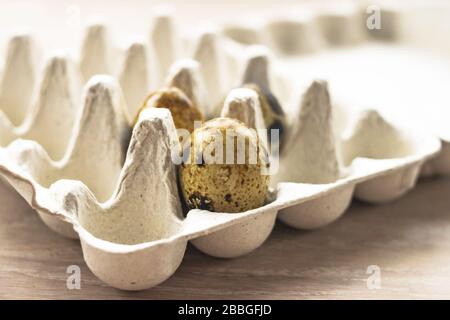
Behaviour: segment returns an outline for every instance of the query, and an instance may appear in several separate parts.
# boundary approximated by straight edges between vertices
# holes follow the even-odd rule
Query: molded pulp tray
[[[157,285],[172,275],[180,264],[188,241],[207,254],[219,257],[236,257],[250,252],[262,244],[270,234],[277,216],[287,224],[300,229],[314,229],[331,223],[345,212],[353,196],[369,202],[380,203],[398,198],[413,187],[423,163],[437,154],[441,147],[440,141],[432,135],[385,119],[375,110],[365,110],[351,123],[332,118],[333,107],[326,81],[311,81],[305,90],[292,84],[291,78],[270,70],[270,53],[262,47],[247,47],[223,38],[214,32],[203,33],[200,38],[176,40],[172,22],[166,15],[156,18],[149,45],[136,42],[127,49],[122,64],[116,56],[122,56],[119,50],[109,48],[105,28],[99,24],[89,28],[78,68],[64,57],[52,57],[47,64],[38,91],[34,89],[38,63],[34,61],[32,39],[26,36],[17,36],[11,40],[0,87],[0,127],[0,173],[28,202],[51,229],[67,237],[80,238],[84,257],[89,268],[103,281],[114,287],[127,290],[140,290]],[[230,89],[249,79],[263,87],[273,86],[272,90],[276,96],[289,95],[294,103],[286,108],[289,120],[285,140],[290,144],[282,153],[278,175],[273,176],[274,188],[269,203],[260,208],[241,213],[231,214],[192,210],[183,218],[176,182],[176,168],[170,156],[177,139],[171,116],[167,109],[150,109],[142,114],[130,137],[129,125],[149,90],[164,83],[182,87],[208,117],[213,117]],[[77,78],[87,80],[82,101]],[[183,59],[171,64],[179,58],[190,56],[193,48],[196,61]],[[112,76],[93,75],[99,73],[119,75],[117,83]],[[292,179],[309,183],[285,182]],[[336,135],[332,131],[341,128]]]
[[[291,16],[271,19],[255,19],[241,23],[227,25],[222,28],[222,33],[237,42],[245,45],[258,44],[268,46],[276,57],[273,68],[279,73],[283,73],[290,83],[309,81],[318,77],[327,79],[334,94],[336,107],[339,108],[340,126],[344,126],[353,113],[368,106],[379,111],[384,117],[401,120],[434,133],[441,139],[443,146],[440,156],[427,163],[423,170],[423,175],[450,174],[450,131],[448,123],[450,116],[450,48],[448,41],[450,5],[443,1],[417,1],[413,2],[385,1],[339,1],[335,5],[325,4],[304,4],[293,10]],[[378,9],[381,29],[369,30],[366,24]],[[289,92],[283,92],[284,99],[289,100]]]

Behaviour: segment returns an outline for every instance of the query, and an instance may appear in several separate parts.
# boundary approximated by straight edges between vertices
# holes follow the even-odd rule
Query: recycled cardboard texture
[[[27,77],[16,74],[11,82],[9,73],[3,73],[0,94],[22,104],[27,111],[16,116],[14,123],[7,112],[1,114],[0,132],[12,142],[5,141],[0,149],[0,173],[26,200],[38,213],[48,226],[62,235],[80,238],[84,257],[89,268],[101,279],[110,285],[124,290],[138,290],[152,287],[171,276],[182,261],[187,242],[192,241],[196,247],[208,254],[219,257],[235,257],[250,252],[262,244],[270,234],[277,216],[285,223],[300,229],[314,229],[332,222],[345,212],[354,194],[361,199],[376,203],[394,200],[414,186],[422,164],[440,152],[441,144],[433,135],[388,122],[377,111],[366,111],[355,123],[342,125],[347,129],[337,135],[333,129],[333,100],[325,81],[318,80],[309,84],[306,90],[283,85],[289,81],[271,71],[269,52],[257,51],[222,38],[219,34],[207,33],[200,37],[194,56],[200,61],[172,65],[161,63],[167,76],[161,76],[160,83],[174,83],[187,92],[194,101],[202,101],[202,96],[209,99],[202,108],[210,117],[217,112],[239,118],[254,127],[261,127],[260,107],[251,89],[233,89],[222,104],[228,92],[250,74],[268,75],[266,80],[259,79],[276,94],[292,90],[297,102],[285,108],[293,122],[288,126],[286,140],[292,147],[281,154],[280,171],[273,178],[273,190],[267,205],[245,212],[232,214],[192,210],[183,218],[176,186],[175,167],[170,157],[178,142],[171,117],[167,109],[149,109],[143,112],[131,133],[129,123],[139,109],[133,102],[135,92],[145,91],[132,83],[151,78],[145,65],[148,58],[143,44],[132,44],[124,55],[124,64],[115,81],[111,76],[94,76],[84,86],[83,98],[77,103],[77,92],[68,89],[74,83],[69,74],[69,61],[64,58],[51,58],[40,85],[41,91],[36,104],[11,94],[6,88],[13,85],[19,88]],[[78,71],[85,79],[97,72],[97,62],[107,54],[102,45],[95,46],[88,43],[104,33],[104,26],[89,29]],[[34,136],[21,135],[18,127],[28,114],[37,114],[28,126],[42,126],[47,134]],[[12,43],[18,57],[26,57],[19,61],[18,70],[34,68],[27,57],[31,55],[31,48]],[[70,135],[56,125],[61,116]],[[211,74],[218,76],[213,83],[204,81]],[[237,79],[230,79],[229,74],[242,74]],[[52,141],[58,134],[65,142]],[[308,150],[317,156],[312,162]],[[57,102],[63,104],[59,109],[54,108]],[[2,111],[9,107],[2,101]],[[314,149],[319,143],[327,147]],[[121,89],[119,82],[128,82]],[[104,64],[102,72],[111,67]],[[157,41],[149,46],[158,46]]]
[[[361,108],[376,108],[382,115],[398,120],[407,118],[411,127],[425,127],[439,137],[443,144],[443,152],[424,166],[422,174],[428,176],[450,173],[450,159],[446,151],[450,142],[450,134],[446,120],[449,114],[447,102],[449,98],[445,85],[450,81],[449,66],[448,52],[441,30],[431,30],[423,26],[430,25],[429,17],[420,6],[410,6],[398,2],[374,1],[359,2],[343,1],[332,5],[322,6],[318,4],[299,6],[296,15],[257,20],[224,26],[221,33],[243,45],[255,44],[267,46],[275,55],[274,63],[276,71],[286,74],[289,82],[294,83],[300,79],[304,82],[320,78],[330,81],[336,101],[346,96],[343,104],[336,102],[340,109],[334,112],[347,113],[347,118]],[[433,11],[448,10],[448,6],[443,4],[434,6]],[[381,18],[381,29],[374,25],[378,10]],[[290,100],[289,93],[296,89],[285,92],[280,96]],[[334,126],[345,126],[345,121],[341,121]],[[409,70],[415,70],[412,77]],[[245,35],[242,40],[240,34]]]

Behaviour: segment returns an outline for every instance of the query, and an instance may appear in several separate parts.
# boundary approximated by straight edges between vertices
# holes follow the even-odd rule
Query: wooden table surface
[[[0,188],[0,298],[50,299],[54,298],[69,299],[117,298],[232,299],[248,298],[299,299],[434,298],[450,298],[450,179],[442,178],[422,181],[417,188],[398,201],[382,206],[373,206],[355,202],[347,213],[337,222],[325,228],[312,232],[300,232],[278,223],[272,235],[264,245],[247,256],[231,260],[210,258],[189,245],[182,265],[170,279],[155,288],[139,292],[123,292],[106,286],[91,273],[83,261],[81,249],[77,241],[62,238],[48,229],[21,198],[1,184]],[[69,265],[79,265],[81,269],[81,290],[68,290],[66,286],[66,270]],[[380,267],[381,289],[367,289],[367,269],[371,264]]]

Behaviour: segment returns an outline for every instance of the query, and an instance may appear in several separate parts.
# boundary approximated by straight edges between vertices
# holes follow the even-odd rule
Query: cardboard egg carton
[[[336,107],[344,114],[342,118],[351,118],[352,114],[362,108],[374,108],[386,116],[427,130],[436,134],[441,140],[443,146],[440,155],[428,162],[421,173],[425,176],[450,174],[450,132],[447,124],[450,114],[448,106],[450,97],[446,88],[450,80],[449,66],[450,62],[450,48],[444,40],[448,31],[448,17],[450,10],[448,3],[419,1],[408,3],[381,1],[343,1],[333,4],[303,4],[291,9],[291,13],[276,17],[257,19],[257,18],[222,26],[222,34],[243,45],[253,45],[258,44],[266,46],[271,50],[291,83],[301,78],[305,81],[319,77],[327,79],[334,90]]]
[[[176,42],[172,21],[166,16],[157,18],[149,43],[135,43],[114,58],[106,58],[110,46],[105,37],[105,28],[99,25],[89,28],[79,61],[75,66],[65,57],[50,58],[39,83],[29,77],[37,74],[30,37],[24,36],[12,39],[2,78],[0,93],[1,108],[0,117],[0,173],[33,208],[50,228],[63,236],[80,239],[85,261],[94,274],[111,286],[126,290],[142,290],[156,285],[171,277],[182,261],[188,241],[205,253],[217,257],[236,257],[251,252],[261,245],[271,233],[277,217],[288,225],[300,229],[315,229],[333,222],[344,213],[354,196],[367,202],[380,203],[396,199],[414,187],[421,166],[441,150],[441,142],[432,135],[387,121],[375,110],[365,110],[337,136],[334,132],[333,103],[326,81],[312,81],[304,88],[292,88],[286,85],[290,80],[273,73],[270,67],[270,52],[259,46],[249,48],[225,39],[213,32],[203,33],[193,44],[191,38]],[[231,89],[241,83],[254,82],[279,96],[286,91],[297,97],[289,110],[279,167],[272,178],[273,188],[268,196],[268,203],[260,208],[233,214],[194,209],[183,215],[177,183],[177,169],[172,159],[178,140],[170,112],[166,109],[150,108],[141,113],[132,131],[130,126],[151,86],[151,75],[157,74],[156,86],[163,84],[179,87],[195,102],[208,118],[220,115],[238,118],[254,129],[262,126],[260,105],[251,90]],[[175,46],[182,43],[187,55],[179,57]],[[87,80],[82,94],[75,88]],[[150,71],[150,61],[160,68]],[[111,65],[120,66],[115,74]],[[114,73],[110,77],[96,73]]]

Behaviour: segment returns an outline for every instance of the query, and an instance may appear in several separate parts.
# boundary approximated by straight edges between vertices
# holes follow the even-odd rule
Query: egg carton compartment
[[[343,124],[339,117],[333,120],[334,105],[326,81],[314,80],[301,87],[288,77],[271,69],[271,53],[261,46],[248,47],[223,38],[215,32],[206,32],[197,37],[176,41],[172,22],[167,15],[157,18],[148,43],[135,42],[125,50],[106,50],[112,45],[104,38],[106,27],[98,25],[89,28],[78,64],[64,57],[49,58],[39,83],[29,83],[28,74],[40,74],[35,70],[39,64],[32,62],[31,38],[22,35],[12,40],[3,73],[0,93],[2,104],[1,126],[0,173],[35,210],[46,224],[61,235],[80,239],[85,261],[94,274],[111,286],[126,290],[140,290],[160,284],[174,273],[182,261],[188,240],[207,255],[230,258],[249,253],[261,245],[271,233],[277,217],[287,224],[300,229],[315,229],[331,223],[344,213],[354,196],[372,203],[391,201],[414,187],[421,165],[440,151],[442,143],[432,135],[385,119],[375,110],[360,111],[357,118]],[[170,157],[179,143],[171,113],[166,108],[148,108],[136,116],[150,88],[163,84],[178,87],[210,118],[220,115],[238,119],[255,129],[267,126],[264,105],[254,89],[234,87],[251,82],[278,97],[290,96],[292,101],[280,99],[286,107],[287,119],[282,125],[283,131],[279,170],[272,178],[272,188],[265,206],[239,213],[225,213],[193,209],[184,216],[177,184],[177,168]],[[107,52],[119,52],[108,66],[103,63]],[[15,107],[20,101],[25,112],[15,114]],[[175,42],[186,52],[177,56]],[[150,61],[159,68],[151,72]],[[131,124],[136,117],[138,121],[131,130]],[[27,70],[24,74],[12,70]],[[336,127],[343,128],[336,135]]]
[[[448,151],[450,144],[450,133],[448,125],[450,114],[450,96],[447,88],[450,83],[450,48],[445,40],[448,35],[450,6],[446,1],[415,1],[409,4],[396,1],[340,1],[333,4],[304,4],[292,9],[291,14],[275,17],[249,20],[242,23],[237,22],[222,27],[222,34],[244,45],[262,44],[270,48],[275,56],[273,68],[290,79],[288,83],[311,81],[318,78],[327,79],[335,98],[336,110],[335,114],[341,118],[337,131],[359,110],[373,107],[385,117],[433,132],[441,139],[443,146],[441,154],[424,166],[423,176],[450,174],[450,159]],[[289,90],[282,95],[288,100]],[[378,29],[376,22],[377,17],[379,22]]]

